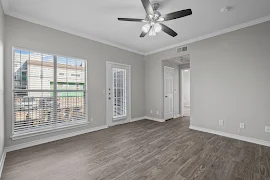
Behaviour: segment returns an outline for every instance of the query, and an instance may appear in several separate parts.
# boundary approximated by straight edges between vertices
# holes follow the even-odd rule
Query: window
[[[14,48],[13,55],[13,72],[14,76],[13,83],[13,110],[14,114],[13,123],[13,136],[19,136],[32,133],[57,129],[63,127],[73,126],[87,122],[86,109],[86,76],[87,72],[86,67],[86,61],[78,59],[34,52],[17,48]],[[67,76],[71,74],[77,74],[81,76]]]
[[[114,68],[112,69],[113,73],[113,95],[114,93],[113,100],[114,104],[113,105],[113,118],[116,119],[122,118],[127,116],[127,98],[126,75],[126,70],[124,69]]]

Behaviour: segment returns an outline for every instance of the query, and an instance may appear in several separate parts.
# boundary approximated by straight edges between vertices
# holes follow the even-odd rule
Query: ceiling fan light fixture
[[[156,36],[156,33],[154,29],[152,28],[149,33],[149,36]]]
[[[161,25],[157,23],[156,23],[154,27],[154,31],[157,33],[161,31],[162,29]]]
[[[158,11],[159,7],[159,3],[151,3],[150,0],[141,0],[144,9],[146,14],[144,19],[132,18],[118,18],[119,21],[136,22],[143,22],[144,24],[142,28],[142,33],[140,34],[140,38],[141,38],[145,37],[148,33],[149,36],[155,36],[158,32],[162,31],[172,37],[176,37],[178,34],[173,30],[169,27],[160,22],[163,22],[173,20],[181,18],[192,15],[192,10],[190,9],[185,9],[178,11],[172,12],[168,14],[163,15]]]
[[[149,24],[145,24],[142,28],[142,31],[146,33],[149,31],[150,27],[150,25]]]

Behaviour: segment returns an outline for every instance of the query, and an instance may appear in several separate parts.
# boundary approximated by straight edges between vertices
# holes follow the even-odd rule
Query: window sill
[[[78,123],[64,126],[60,126],[56,128],[45,129],[37,131],[25,133],[26,134],[18,134],[11,136],[12,141],[13,140],[16,140],[32,137],[36,136],[41,135],[52,133],[60,131],[68,130],[81,127],[85,126],[91,123],[88,121],[86,122]]]

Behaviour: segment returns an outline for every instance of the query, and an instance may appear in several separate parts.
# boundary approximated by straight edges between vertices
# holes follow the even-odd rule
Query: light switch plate
[[[245,123],[240,123],[240,128],[243,129],[245,128]]]
[[[270,126],[265,126],[265,132],[270,133]]]
[[[224,120],[219,120],[219,125],[222,126],[224,125]]]

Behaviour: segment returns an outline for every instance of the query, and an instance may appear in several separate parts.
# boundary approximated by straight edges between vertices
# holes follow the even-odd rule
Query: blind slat
[[[13,127],[13,134],[25,134],[48,129],[58,128],[62,126],[72,125],[77,123],[81,123],[87,121],[86,112],[86,61],[78,59],[64,57],[45,54],[14,48],[13,68],[14,77],[13,98],[13,110],[14,114]]]

